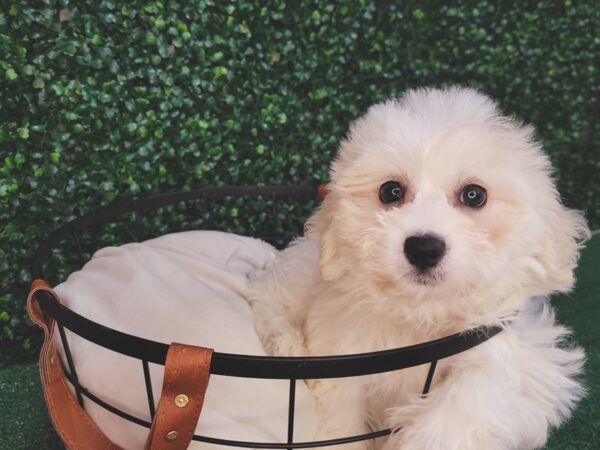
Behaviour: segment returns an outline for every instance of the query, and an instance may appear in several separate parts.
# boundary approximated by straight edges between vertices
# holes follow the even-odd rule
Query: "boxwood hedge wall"
[[[209,0],[134,1],[98,0],[60,1],[2,1],[0,16],[0,336],[2,348],[27,349],[36,343],[32,326],[24,317],[24,298],[30,278],[29,262],[34,244],[62,222],[122,194],[141,195],[146,193],[233,184],[308,184],[326,180],[326,167],[350,121],[360,115],[369,104],[399,94],[408,87],[462,84],[479,88],[496,98],[505,110],[535,125],[555,164],[560,189],[568,205],[584,209],[593,225],[600,224],[600,185],[591,183],[600,168],[598,155],[599,129],[600,9],[595,1],[555,1],[521,2],[467,1],[455,2],[414,0],[391,3],[343,1],[328,4],[319,0],[254,2]],[[235,203],[221,211],[229,221],[241,215]],[[305,212],[291,207],[284,212],[301,221]]]

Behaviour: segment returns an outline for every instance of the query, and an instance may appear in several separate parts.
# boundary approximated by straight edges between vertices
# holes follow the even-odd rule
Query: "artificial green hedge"
[[[31,347],[32,326],[24,317],[24,297],[30,278],[28,262],[35,244],[62,222],[122,194],[140,195],[154,192],[233,184],[312,184],[326,179],[326,167],[349,123],[371,104],[416,86],[442,86],[458,83],[479,88],[496,98],[505,110],[534,124],[558,169],[558,185],[568,204],[585,210],[593,225],[600,224],[600,186],[591,183],[598,170],[599,102],[600,9],[596,2],[455,2],[415,0],[391,3],[343,1],[327,4],[322,1],[266,2],[203,0],[140,1],[92,0],[68,1],[2,1],[0,8],[0,318],[2,349]],[[239,217],[237,205],[229,205],[221,222]],[[304,213],[291,207],[286,212],[300,222]],[[105,238],[122,232],[108,229]]]

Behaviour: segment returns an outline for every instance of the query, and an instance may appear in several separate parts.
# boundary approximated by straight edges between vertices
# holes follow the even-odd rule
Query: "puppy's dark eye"
[[[484,206],[487,200],[487,194],[486,190],[482,187],[478,185],[474,184],[467,184],[463,189],[460,195],[460,201],[465,205],[471,208],[480,208]]]
[[[379,197],[380,201],[384,204],[389,204],[401,201],[403,198],[405,193],[404,189],[400,183],[396,181],[387,181],[380,186],[379,193]]]

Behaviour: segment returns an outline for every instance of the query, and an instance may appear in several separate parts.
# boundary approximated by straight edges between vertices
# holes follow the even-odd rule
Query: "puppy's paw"
[[[285,320],[273,318],[270,320],[257,320],[256,325],[256,330],[259,337],[267,354],[273,356],[293,356],[298,357],[307,356],[307,351],[304,344],[304,338],[301,332],[297,329],[291,326]]]

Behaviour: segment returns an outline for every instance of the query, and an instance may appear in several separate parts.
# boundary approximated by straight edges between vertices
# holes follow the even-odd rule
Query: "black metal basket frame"
[[[483,343],[501,331],[501,325],[468,330],[428,342],[395,349],[348,355],[313,357],[278,357],[243,355],[213,352],[209,373],[234,377],[289,380],[287,443],[248,442],[196,435],[191,438],[195,441],[245,448],[287,449],[310,448],[350,443],[389,435],[393,430],[386,429],[358,435],[320,441],[294,442],[295,397],[297,380],[352,377],[393,371],[426,364],[430,364],[421,395],[426,395],[429,391],[438,360],[455,355]],[[144,377],[150,417],[154,419],[155,405],[148,363],[164,365],[169,345],[145,339],[106,327],[76,313],[60,303],[56,297],[49,292],[42,290],[33,294],[44,313],[55,319],[67,361],[65,369],[66,377],[73,386],[79,403],[83,407],[83,396],[125,420],[150,428],[151,422],[131,415],[96,396],[78,381],[76,369],[64,329],[100,346],[141,361]],[[83,256],[80,241],[80,232],[91,226],[108,222],[112,218],[131,213],[141,214],[145,212],[191,200],[216,200],[227,197],[266,197],[275,200],[283,198],[317,198],[321,193],[320,187],[268,186],[247,186],[197,189],[188,191],[153,195],[141,198],[121,197],[108,205],[99,207],[67,223],[48,236],[34,254],[33,271],[36,278],[44,278],[44,261],[63,240],[73,239],[82,262]]]

